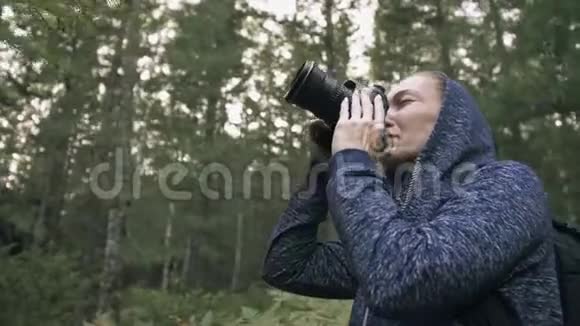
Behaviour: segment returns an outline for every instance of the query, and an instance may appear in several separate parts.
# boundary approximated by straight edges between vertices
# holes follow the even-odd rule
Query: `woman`
[[[381,98],[370,99],[365,93],[354,92],[351,107],[347,100],[343,102],[339,121],[333,133],[327,172],[314,176],[314,167],[310,172],[311,179],[316,180],[314,191],[295,192],[273,233],[263,269],[263,278],[270,285],[289,292],[315,297],[354,299],[350,325],[461,325],[478,318],[494,319],[481,313],[486,298],[496,297],[511,317],[509,324],[528,325],[562,325],[562,316],[553,250],[550,240],[552,225],[542,185],[535,173],[520,162],[496,160],[491,130],[472,97],[463,86],[440,73],[422,72],[411,76],[393,87],[388,94],[389,110],[384,114]],[[341,241],[320,243],[316,238],[318,224],[324,220],[328,209]],[[311,127],[313,140],[323,146],[318,135],[330,132],[318,122]],[[386,136],[388,147],[380,146],[381,134]]]

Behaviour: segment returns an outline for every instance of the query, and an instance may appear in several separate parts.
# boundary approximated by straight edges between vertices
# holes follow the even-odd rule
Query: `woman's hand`
[[[348,98],[345,98],[341,104],[340,116],[335,129],[332,142],[332,155],[344,149],[357,149],[366,151],[370,153],[384,141],[383,136],[385,129],[385,114],[381,97],[377,95],[374,99],[374,106],[368,94],[357,89],[353,94],[352,99],[352,105],[349,118],[349,107]]]

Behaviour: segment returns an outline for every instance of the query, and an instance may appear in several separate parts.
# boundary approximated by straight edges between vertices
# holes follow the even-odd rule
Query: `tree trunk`
[[[191,260],[192,250],[192,237],[191,235],[187,238],[185,251],[183,261],[181,276],[181,282],[182,286],[186,287],[188,283],[189,285],[189,277]]]
[[[324,42],[328,72],[336,78],[337,72],[335,53],[334,46],[335,41],[334,36],[334,24],[332,19],[333,15],[333,0],[325,0],[324,5],[324,15],[326,24]]]
[[[127,39],[126,47],[115,52],[121,59],[124,74],[116,76],[121,80],[119,89],[113,90],[111,95],[116,99],[113,103],[112,120],[116,122],[112,132],[113,158],[116,174],[121,174],[122,186],[120,194],[114,199],[109,210],[107,225],[107,238],[105,250],[104,267],[101,280],[98,307],[98,314],[111,313],[115,320],[119,320],[119,280],[122,267],[122,262],[120,250],[121,246],[122,232],[131,201],[131,180],[133,165],[130,148],[130,142],[132,135],[132,123],[134,106],[133,89],[138,79],[136,68],[137,52],[140,42],[138,21],[140,0],[128,0],[125,8],[127,17],[122,24],[120,36]],[[114,70],[110,73],[118,74]]]
[[[170,251],[172,236],[173,222],[175,211],[174,203],[170,202],[169,205],[169,212],[166,225],[165,231],[164,242],[165,258],[163,268],[162,283],[162,287],[161,285],[163,291],[167,291],[168,289],[170,275],[171,269],[170,271],[172,256]]]
[[[510,62],[506,48],[503,41],[503,36],[504,32],[501,20],[502,19],[497,5],[495,0],[489,0],[490,10],[491,19],[494,26],[494,33],[496,44],[496,48],[498,52],[498,55],[502,64],[501,68],[503,73],[509,74],[510,68]]]
[[[562,0],[553,0],[554,10],[554,17],[559,17],[553,25],[554,38],[553,45],[553,54],[557,65],[556,69],[558,74],[564,74],[566,73],[564,65],[564,57],[568,52],[570,45],[569,41],[571,34],[571,13],[563,5]]]
[[[451,34],[448,25],[446,6],[443,0],[438,0],[436,6],[436,31],[437,37],[439,41],[440,51],[440,62],[443,71],[451,78],[455,78],[455,72],[452,65],[451,60],[451,41],[452,43]]]
[[[329,72],[337,78],[341,78],[344,76],[338,76],[338,72],[337,61],[335,56],[336,52],[334,47],[335,41],[334,24],[332,19],[334,12],[334,1],[330,0],[325,0],[324,7],[324,15],[326,24],[325,31],[324,43],[327,62],[326,63]],[[336,231],[333,224],[328,218],[325,222],[319,224],[318,235],[321,240],[330,240],[336,237]],[[340,71],[346,71],[345,67]]]
[[[242,213],[238,213],[237,218],[237,231],[235,252],[234,265],[232,276],[231,287],[230,286],[231,291],[235,291],[239,288],[242,257],[243,243],[243,236],[244,232],[243,228],[244,220],[244,216]]]
[[[35,242],[41,247],[52,247],[60,242],[60,220],[64,207],[68,181],[68,173],[71,143],[79,113],[80,101],[87,90],[74,76],[72,71],[64,70],[63,74],[64,94],[58,100],[45,121],[41,124],[38,136],[39,147],[45,150],[39,153],[34,162],[33,173],[36,174],[29,185],[30,193],[41,192],[34,195],[39,201],[39,208],[36,214],[32,227]],[[80,55],[92,47],[79,41],[74,34],[66,42],[72,49],[68,60],[73,61],[81,60]],[[63,37],[56,37],[54,42],[63,43]]]
[[[119,303],[119,293],[115,290],[119,287],[118,280],[118,276],[121,271],[120,245],[121,233],[121,223],[119,223],[123,213],[120,209],[110,208],[107,223],[107,237],[105,250],[104,267],[103,274],[100,281],[100,289],[97,316],[108,313],[112,313],[115,317],[118,313]],[[114,320],[118,320],[117,316]]]
[[[61,214],[64,204],[64,198],[66,191],[66,186],[68,177],[67,168],[67,164],[74,111],[72,108],[71,98],[76,90],[72,89],[67,89],[67,94],[58,102],[57,107],[51,114],[51,118],[47,119],[48,129],[45,129],[46,133],[46,138],[41,138],[45,152],[41,154],[40,164],[41,176],[40,180],[44,180],[42,187],[42,192],[39,210],[34,227],[34,233],[35,241],[41,246],[50,246],[56,244],[60,237],[59,227]],[[58,124],[58,129],[54,128]]]
[[[217,97],[213,95],[208,95],[207,100],[208,105],[205,117],[204,135],[206,148],[212,148],[215,141],[217,130],[218,112],[218,101]],[[195,270],[190,270],[190,277],[193,276],[193,281],[196,287],[199,285],[206,283],[208,273],[201,269],[201,265],[197,260],[201,258],[199,252],[199,248],[196,244],[190,247],[191,252],[190,257],[190,264],[193,264]],[[212,200],[203,194],[200,194],[199,215],[203,221],[208,221],[213,210]],[[196,241],[192,242],[194,244],[201,243],[207,240],[203,230],[194,230]],[[217,180],[216,175],[210,175],[207,184],[210,189],[216,189]],[[212,163],[215,158],[210,156],[205,158],[205,164]]]

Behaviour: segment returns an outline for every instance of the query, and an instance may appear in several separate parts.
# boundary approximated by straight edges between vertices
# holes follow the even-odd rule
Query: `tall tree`
[[[219,1],[201,1],[196,4],[184,4],[182,10],[172,12],[172,19],[176,22],[177,36],[167,47],[167,61],[174,73],[169,80],[172,84],[170,95],[176,106],[184,108],[186,115],[178,121],[177,111],[167,118],[185,132],[174,136],[180,140],[182,152],[195,161],[193,167],[196,175],[211,164],[221,161],[229,147],[230,136],[224,132],[224,126],[228,118],[226,105],[230,99],[241,91],[240,85],[246,77],[242,60],[243,54],[249,44],[246,38],[240,34],[244,7],[237,0]],[[203,284],[203,280],[220,274],[209,261],[202,261],[204,249],[199,246],[209,247],[220,246],[210,232],[190,228],[194,238],[190,243],[199,245],[190,249],[188,263],[195,267],[186,269],[192,274],[187,277],[194,284]],[[191,223],[208,225],[212,219],[217,223],[216,218],[222,213],[212,205],[213,201],[202,192],[197,192],[193,208],[195,217],[202,220]],[[209,177],[208,187],[212,189],[219,188],[215,174]]]
[[[9,8],[17,22],[13,26],[20,26],[20,32],[11,31],[5,39],[15,48],[24,69],[10,69],[5,72],[8,83],[5,102],[10,102],[12,90],[31,101],[50,102],[48,115],[36,125],[37,131],[27,135],[30,142],[36,145],[35,149],[26,151],[31,161],[29,178],[27,179],[26,190],[29,203],[35,203],[36,209],[32,223],[37,243],[44,245],[55,244],[61,239],[60,221],[65,209],[65,199],[71,166],[70,156],[80,114],[84,105],[90,101],[95,84],[95,79],[86,78],[97,59],[95,37],[90,20],[82,15],[68,15],[72,6],[61,2],[47,4],[36,1],[17,4]],[[38,118],[37,108],[23,105],[22,114]]]
[[[119,30],[119,41],[115,50],[115,60],[120,60],[122,71],[111,71],[119,80],[119,89],[109,89],[112,108],[111,112],[113,124],[113,134],[111,146],[111,165],[115,170],[115,176],[120,175],[120,180],[115,179],[113,184],[121,182],[120,193],[113,199],[108,211],[107,228],[107,238],[105,250],[103,274],[101,278],[98,308],[98,313],[102,314],[113,312],[115,320],[119,320],[119,282],[122,265],[121,254],[121,243],[122,231],[125,221],[128,217],[128,209],[131,204],[132,196],[130,185],[132,173],[136,163],[132,160],[131,145],[133,126],[133,115],[135,104],[134,89],[138,79],[136,67],[138,50],[140,43],[140,34],[139,15],[141,11],[141,0],[127,0],[123,8],[124,19]]]

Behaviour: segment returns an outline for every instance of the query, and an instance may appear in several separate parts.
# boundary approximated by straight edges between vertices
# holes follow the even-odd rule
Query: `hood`
[[[428,164],[437,168],[440,173],[447,174],[454,168],[463,163],[472,163],[479,166],[496,159],[495,146],[491,129],[475,100],[462,84],[452,79],[446,78],[444,88],[442,107],[433,130],[424,148],[417,159],[423,165]]]
[[[387,176],[386,186],[390,187],[394,198],[404,209],[412,212],[417,207],[423,214],[429,211],[429,207],[435,209],[438,205],[439,200],[444,199],[458,182],[463,182],[478,168],[496,159],[495,146],[491,129],[475,100],[462,84],[445,76],[442,106],[433,130],[425,146],[410,170],[403,168],[402,173],[390,171]]]

